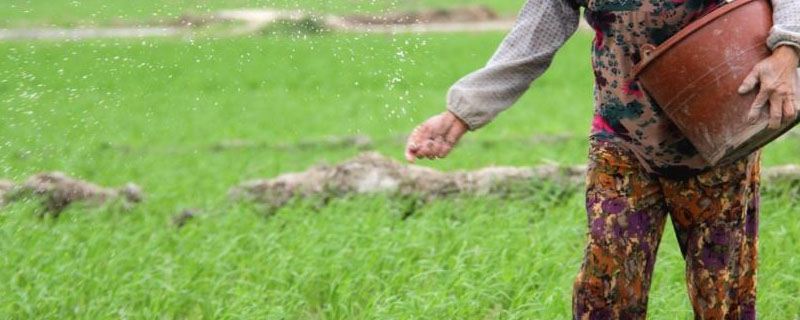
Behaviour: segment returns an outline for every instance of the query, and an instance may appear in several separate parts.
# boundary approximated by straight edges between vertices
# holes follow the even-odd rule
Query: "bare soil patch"
[[[130,183],[118,188],[103,187],[90,182],[77,179],[60,172],[48,172],[34,175],[20,185],[15,185],[11,182],[6,182],[6,191],[2,198],[6,203],[26,199],[41,199],[44,214],[49,213],[57,217],[66,207],[79,202],[92,207],[97,207],[112,201],[121,201],[126,207],[142,201],[143,193],[137,185]]]
[[[497,20],[501,19],[500,15],[491,9],[485,6],[469,6],[450,9],[440,9],[413,11],[366,15],[362,14],[356,14],[341,17],[346,21],[352,24],[383,25],[389,24],[394,25],[430,23],[456,23],[479,22]]]
[[[43,28],[33,29],[0,29],[0,40],[29,39],[54,40],[75,40],[105,38],[129,38],[156,37],[177,36],[185,33],[184,28],[168,27],[116,27],[112,28],[87,28],[65,29],[47,29]]]
[[[535,167],[490,167],[473,171],[442,172],[429,168],[413,165],[407,165],[373,152],[368,152],[336,165],[320,165],[312,167],[303,172],[289,173],[270,179],[258,179],[244,182],[230,189],[229,196],[233,201],[251,201],[275,208],[283,206],[296,198],[307,198],[316,197],[323,200],[360,194],[385,193],[397,198],[413,198],[425,201],[442,198],[465,195],[494,195],[503,196],[513,193],[524,196],[528,193],[538,192],[538,188],[530,188],[533,184],[545,181],[567,189],[581,186],[585,178],[586,166],[576,166],[544,165]],[[800,166],[793,165],[762,169],[763,181],[776,182],[800,182]]]
[[[1,208],[5,205],[6,201],[5,199],[6,195],[9,191],[13,189],[14,185],[13,181],[7,180],[0,180],[0,208]]]
[[[171,219],[173,224],[176,228],[181,228],[187,224],[190,221],[197,217],[200,213],[200,211],[196,209],[185,209]]]
[[[320,14],[298,10],[279,10],[267,8],[247,8],[224,10],[205,15],[184,15],[177,19],[169,21],[161,20],[146,22],[128,26],[100,27],[86,27],[71,29],[52,29],[44,28],[22,29],[0,29],[0,40],[23,39],[69,39],[74,40],[96,38],[162,37],[171,36],[191,36],[194,28],[215,25],[222,26],[227,23],[234,23],[218,31],[223,35],[238,35],[258,32],[275,25],[297,29],[298,32],[317,32],[322,31],[380,33],[435,32],[485,31],[508,30],[513,26],[514,17],[502,17],[487,7],[478,6],[443,9],[411,11],[378,14],[358,14],[342,15]]]
[[[240,149],[257,148],[270,148],[282,150],[299,150],[320,148],[331,149],[337,149],[356,148],[360,150],[367,150],[375,147],[375,141],[368,136],[362,135],[344,135],[342,136],[330,136],[322,138],[305,139],[294,143],[271,143],[240,139],[227,140],[216,143],[211,146],[211,150],[217,152]]]
[[[528,184],[533,181],[549,181],[568,186],[583,180],[585,168],[581,166],[567,167],[550,165],[527,168],[503,167],[491,167],[474,171],[463,171],[447,173],[416,165],[406,165],[373,152],[368,152],[336,165],[322,165],[313,167],[304,172],[284,174],[273,179],[254,180],[245,182],[232,188],[229,194],[232,199],[258,202],[273,207],[283,206],[295,197],[305,198],[315,196],[323,198],[338,197],[357,194],[387,193],[400,197],[413,197],[427,200],[467,194],[502,194],[517,186]]]

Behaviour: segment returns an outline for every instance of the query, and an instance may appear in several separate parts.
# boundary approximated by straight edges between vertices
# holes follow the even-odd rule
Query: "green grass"
[[[0,318],[27,319],[45,318],[280,319],[568,319],[572,280],[578,269],[584,239],[585,221],[580,191],[558,197],[547,187],[529,199],[468,198],[429,204],[402,221],[402,203],[379,196],[337,200],[323,208],[301,200],[266,218],[257,207],[227,203],[225,191],[240,181],[304,169],[321,161],[334,162],[356,155],[359,150],[317,147],[289,149],[261,147],[213,151],[213,144],[235,139],[277,144],[342,135],[365,134],[379,142],[377,150],[396,159],[402,158],[402,142],[397,139],[426,117],[442,110],[445,91],[454,80],[484,64],[501,38],[500,33],[389,37],[349,35],[253,37],[184,41],[175,39],[0,43],[0,138],[0,176],[18,180],[40,171],[58,170],[111,187],[131,180],[143,186],[147,200],[129,212],[113,207],[96,210],[73,206],[57,220],[36,218],[32,204],[17,204],[0,211],[0,216]],[[448,160],[423,163],[446,171],[490,165],[533,165],[549,162],[584,164],[593,102],[588,56],[590,35],[579,34],[564,48],[551,69],[519,103],[483,130],[471,134]],[[766,194],[761,222],[759,312],[764,319],[799,319],[800,268],[794,251],[798,238],[796,190],[772,187]],[[683,266],[672,232],[664,234],[650,306],[652,319],[692,319],[683,281]],[[797,138],[787,138],[766,148],[765,166],[798,162]],[[199,208],[204,214],[179,231],[170,225],[170,218],[184,208]],[[532,134],[574,134],[565,144],[532,144],[522,141]]]
[[[180,0],[132,1],[79,0],[74,1],[60,0],[4,0],[0,5],[0,27],[48,26],[103,25],[157,22],[161,20],[173,21],[185,14],[197,15],[211,13],[221,9],[254,8],[302,9],[318,12],[350,13],[355,12],[372,12],[432,8],[443,8],[466,5],[485,5],[503,14],[515,14],[523,4],[524,0],[502,1],[468,0],[297,0]]]

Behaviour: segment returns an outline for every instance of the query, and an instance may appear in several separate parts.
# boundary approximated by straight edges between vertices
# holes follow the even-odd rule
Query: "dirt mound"
[[[243,34],[257,32],[267,35],[287,32],[291,33],[312,34],[330,31],[384,33],[441,31],[447,32],[460,31],[509,30],[515,20],[499,16],[490,8],[482,6],[471,6],[446,9],[426,10],[377,14],[362,14],[344,15],[322,14],[297,10],[278,10],[266,8],[225,10],[200,18],[182,17],[178,24],[182,26],[235,21],[242,22],[243,26],[232,28],[231,34]]]
[[[537,188],[529,188],[537,183],[547,181],[563,186],[566,191],[570,187],[580,187],[585,180],[586,166],[570,166],[548,165],[533,167],[489,167],[474,171],[462,171],[447,173],[420,166],[406,165],[373,152],[368,152],[336,165],[323,165],[312,167],[306,171],[281,175],[272,179],[254,180],[245,182],[231,188],[229,195],[233,201],[252,201],[275,208],[283,206],[294,198],[304,198],[317,197],[324,200],[358,194],[386,193],[398,198],[412,198],[424,201],[452,196],[467,195],[504,195],[515,193],[522,195],[537,192]],[[800,166],[794,165],[779,166],[762,170],[763,180],[771,182],[800,182]]]
[[[193,36],[193,28],[208,26],[220,26],[213,33],[223,35],[238,35],[259,32],[263,34],[269,34],[281,32],[304,33],[318,33],[330,31],[383,33],[420,32],[497,31],[507,31],[513,26],[514,20],[510,17],[501,17],[488,7],[479,6],[446,9],[426,10],[370,15],[365,14],[353,15],[340,15],[320,14],[298,10],[282,10],[266,8],[243,8],[198,15],[188,13],[174,19],[158,19],[147,21],[120,23],[115,26],[53,29],[49,28],[17,29],[0,29],[0,40],[7,39],[73,39],[144,37]]]
[[[5,180],[0,180],[0,208],[4,206],[6,202],[5,197],[6,199],[6,194],[13,189],[14,185],[13,181]]]
[[[218,152],[228,150],[252,148],[271,148],[285,150],[293,150],[297,149],[301,150],[318,148],[335,149],[355,148],[361,150],[371,149],[375,146],[375,142],[369,136],[361,135],[347,135],[343,136],[331,136],[320,139],[308,139],[299,141],[295,143],[269,143],[238,139],[222,141],[211,146],[212,151]]]
[[[378,25],[391,25],[414,24],[449,23],[483,22],[497,20],[500,16],[491,9],[485,6],[470,6],[448,9],[441,9],[427,10],[392,13],[377,15],[352,15],[343,17],[346,22],[355,24]]]
[[[29,198],[41,198],[45,213],[51,213],[56,216],[72,203],[80,202],[92,206],[100,206],[110,201],[121,200],[125,206],[140,202],[143,198],[143,194],[140,188],[134,184],[129,183],[119,188],[108,188],[99,186],[89,182],[76,179],[60,172],[39,173],[31,177],[25,182],[10,189],[5,197],[7,201],[11,201]]]
[[[183,209],[180,213],[173,217],[172,222],[175,227],[180,228],[184,226],[190,221],[197,217],[200,213],[200,211],[196,209]]]
[[[762,170],[762,179],[766,181],[773,182],[783,182],[800,181],[800,165],[783,165],[785,166],[780,166],[769,168]]]
[[[369,152],[334,166],[325,165],[313,167],[304,172],[285,174],[273,179],[247,181],[230,189],[230,197],[235,200],[254,201],[274,207],[283,206],[294,197],[304,197],[319,196],[326,198],[355,194],[387,193],[403,197],[419,197],[426,200],[464,194],[485,194],[506,192],[510,186],[527,184],[537,180],[545,180],[571,184],[584,180],[585,168],[579,167],[544,166],[532,168],[492,167],[475,171],[446,173],[420,166],[406,165],[373,152]]]

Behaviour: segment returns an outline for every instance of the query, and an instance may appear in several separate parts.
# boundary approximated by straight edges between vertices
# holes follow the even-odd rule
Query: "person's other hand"
[[[443,158],[447,156],[454,147],[464,133],[468,131],[468,125],[449,111],[444,112],[444,113],[434,116],[415,128],[408,140],[405,150],[405,156],[407,160],[412,163],[417,159],[427,158],[430,159]]]
[[[798,103],[796,99],[800,93],[798,89],[797,69],[800,62],[800,53],[794,48],[787,46],[779,46],[771,56],[759,62],[747,76],[738,90],[740,94],[745,94],[750,92],[760,85],[759,91],[748,115],[748,120],[752,123],[756,123],[768,101],[770,106],[768,128],[775,129],[779,128],[784,121],[789,122],[796,119]]]

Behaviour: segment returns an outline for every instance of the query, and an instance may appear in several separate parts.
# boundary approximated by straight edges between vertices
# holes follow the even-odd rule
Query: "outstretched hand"
[[[417,159],[427,158],[430,159],[442,158],[446,157],[455,146],[463,134],[468,131],[468,125],[449,111],[446,112],[432,117],[414,129],[408,140],[405,150],[405,156],[407,160],[412,163]]]
[[[769,101],[769,128],[776,129],[780,127],[783,122],[791,122],[796,119],[799,105],[797,100],[800,96],[797,69],[800,62],[800,53],[792,47],[780,46],[775,50],[771,56],[758,63],[748,75],[739,89],[739,94],[747,94],[760,85],[759,91],[748,115],[749,123],[754,123],[758,121],[765,106]]]

